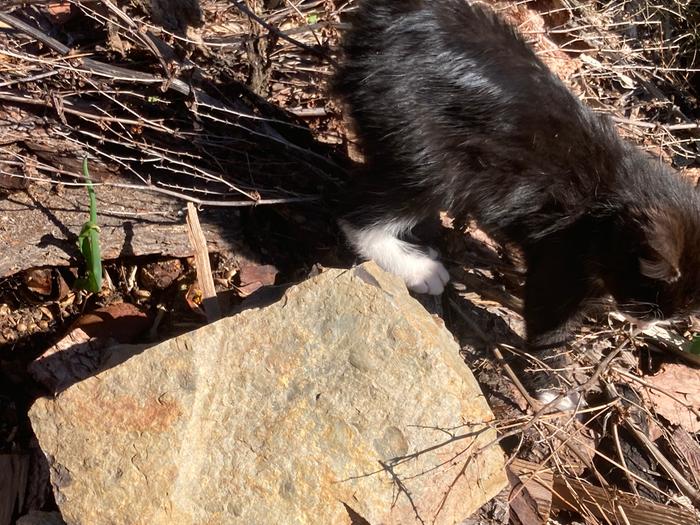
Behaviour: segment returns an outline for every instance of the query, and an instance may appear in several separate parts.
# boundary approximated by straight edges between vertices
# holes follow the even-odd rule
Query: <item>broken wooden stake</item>
[[[187,204],[187,218],[188,234],[194,253],[198,283],[203,295],[202,306],[206,314],[207,321],[211,323],[221,318],[221,312],[216,293],[209,257],[208,249],[206,239],[200,225],[197,211],[195,205],[191,202]]]

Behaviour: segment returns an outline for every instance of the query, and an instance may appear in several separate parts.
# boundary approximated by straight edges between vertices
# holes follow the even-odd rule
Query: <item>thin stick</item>
[[[285,33],[274,26],[268,23],[253,12],[241,1],[234,1],[233,4],[237,9],[275,35],[329,62],[335,66],[337,62],[325,53],[307,45],[289,36]]]
[[[297,203],[318,201],[321,197],[315,196],[264,199],[246,201],[235,201],[202,199],[176,191],[174,191],[152,185],[142,185],[122,183],[93,183],[94,187],[101,186],[108,186],[135,190],[152,192],[167,195],[192,203],[203,206],[222,207],[252,207],[264,205],[273,205]],[[59,184],[65,186],[85,186],[85,183],[77,182],[68,182],[24,175],[20,175],[0,170],[0,174],[12,178],[16,178],[54,184]]]
[[[677,485],[680,490],[693,502],[693,504],[700,507],[700,491],[694,487],[683,475],[680,471],[678,471],[647,436],[644,432],[642,432],[630,418],[623,418],[623,422],[625,426],[634,436],[637,441],[650,453]],[[611,394],[620,397],[613,384],[608,384],[607,388]]]
[[[194,251],[196,266],[197,279],[203,294],[203,298],[202,305],[207,317],[209,323],[213,322],[221,318],[221,312],[216,293],[209,257],[208,249],[205,236],[201,228],[196,208],[193,203],[188,203],[187,208],[187,227],[190,243]]]

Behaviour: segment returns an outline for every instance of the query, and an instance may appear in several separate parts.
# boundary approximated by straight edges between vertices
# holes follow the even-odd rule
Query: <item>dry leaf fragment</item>
[[[43,268],[34,268],[26,271],[23,275],[23,279],[26,286],[31,291],[40,295],[47,296],[51,295],[53,287],[52,284],[52,270]]]
[[[63,1],[54,2],[47,4],[47,10],[49,14],[53,19],[54,22],[58,24],[62,24],[66,22],[71,18],[72,14],[72,10],[71,3],[66,0],[61,0]]]
[[[658,373],[644,378],[653,388],[646,389],[645,396],[653,405],[657,413],[676,425],[680,426],[690,433],[700,432],[700,384],[700,370],[680,364],[669,363],[663,365]]]

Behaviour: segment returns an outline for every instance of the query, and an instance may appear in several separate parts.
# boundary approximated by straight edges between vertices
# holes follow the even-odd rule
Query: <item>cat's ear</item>
[[[650,250],[646,257],[640,258],[640,270],[643,275],[650,278],[670,283],[676,282],[681,276],[680,262],[684,246],[685,230],[682,218],[676,214],[668,211],[655,210],[647,214],[649,221],[644,228],[644,233],[646,237],[646,243]]]

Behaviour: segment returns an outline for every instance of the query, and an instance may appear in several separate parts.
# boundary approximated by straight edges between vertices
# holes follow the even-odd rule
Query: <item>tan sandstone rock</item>
[[[353,512],[372,524],[459,523],[506,485],[502,454],[487,423],[493,417],[450,332],[409,296],[402,282],[370,263],[351,270],[330,270],[288,290],[280,301],[263,309],[249,310],[151,348],[117,347],[112,351],[112,368],[67,389],[55,399],[38,399],[30,413],[32,424],[50,464],[56,500],[67,524],[187,525],[216,524],[349,524]]]

